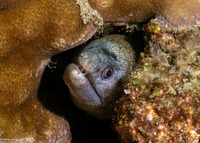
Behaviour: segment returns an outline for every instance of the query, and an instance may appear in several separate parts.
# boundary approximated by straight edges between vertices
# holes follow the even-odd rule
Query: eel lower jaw
[[[86,76],[88,75],[84,69],[78,63],[77,65],[73,63],[69,65],[68,66],[65,71],[63,78],[65,83],[66,83],[70,90],[72,99],[75,104],[80,108],[84,110],[88,110],[88,108],[101,108],[104,106],[103,103],[102,99],[93,86],[90,80]]]
[[[76,64],[79,69],[82,73],[87,79],[89,82],[92,88],[96,94],[96,96],[98,96],[101,101],[101,104],[103,108],[105,105],[102,98],[99,94],[94,84],[93,80],[91,76],[83,66],[79,63],[77,64]]]

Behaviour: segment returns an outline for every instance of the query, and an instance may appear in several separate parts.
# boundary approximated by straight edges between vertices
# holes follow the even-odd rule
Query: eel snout
[[[65,83],[68,87],[71,93],[73,93],[71,96],[72,100],[76,106],[82,109],[86,112],[95,116],[94,110],[99,111],[101,111],[98,109],[101,109],[103,104],[102,103],[102,99],[94,89],[91,83],[85,75],[86,75],[84,69],[79,68],[81,67],[73,63],[71,63],[66,69],[63,78]]]

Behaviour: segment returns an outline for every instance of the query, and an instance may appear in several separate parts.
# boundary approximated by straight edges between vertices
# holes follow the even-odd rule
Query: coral
[[[43,108],[37,99],[37,92],[41,77],[45,67],[48,63],[50,57],[55,54],[69,49],[79,45],[85,42],[95,33],[97,28],[94,26],[93,22],[98,25],[101,25],[102,20],[98,13],[103,17],[103,21],[115,21],[125,23],[130,21],[137,22],[148,20],[152,17],[157,16],[166,23],[164,24],[172,23],[172,25],[190,25],[199,20],[199,3],[197,0],[183,1],[178,0],[164,1],[152,0],[146,1],[128,0],[124,1],[116,0],[103,0],[99,1],[93,0],[88,1],[91,6],[94,10],[90,8],[90,6],[80,1],[70,0],[0,0],[0,7],[0,66],[0,119],[1,123],[0,126],[1,138],[24,138],[26,135],[36,141],[41,141],[36,136],[35,131],[42,129],[46,130],[51,129],[54,134],[50,137],[46,134],[41,135],[47,140],[51,140],[51,138],[58,137],[63,130],[59,130],[60,126],[54,129],[54,124],[51,126],[47,126],[50,124],[43,124],[48,128],[44,128],[40,125],[37,124],[44,118],[46,122],[50,122],[52,118],[57,124],[57,121],[66,126],[66,130],[69,132],[67,121],[63,122],[57,116]],[[35,115],[35,119],[31,118],[26,120],[21,120],[25,113],[28,115]],[[13,133],[5,128],[10,127],[10,123],[15,123],[18,125],[11,129],[16,131]],[[84,16],[86,13],[84,7],[86,5],[90,9],[91,15]],[[84,23],[86,19],[90,19],[88,23]],[[185,24],[185,18],[190,20]],[[25,109],[29,109],[29,113],[21,108]],[[29,126],[25,126],[30,123],[28,121],[33,122]],[[69,133],[64,135],[68,138]],[[17,124],[18,121],[22,121],[22,123]],[[32,105],[37,105],[36,107]],[[30,107],[35,107],[36,109]]]
[[[16,109],[10,108],[6,110],[2,111],[2,109],[1,108],[0,119],[0,138],[1,142],[26,142],[30,143],[35,142],[63,142],[70,143],[71,139],[70,127],[69,126],[68,122],[64,120],[64,118],[58,116],[48,111],[39,103],[37,99],[31,99],[31,101],[22,104]]]
[[[83,24],[80,15],[79,7],[75,2],[70,0],[68,1],[29,0],[29,1],[22,3],[16,7],[12,7],[12,5],[5,6],[0,12],[0,66],[0,123],[1,139],[7,138],[11,139],[26,138],[30,138],[34,141],[53,141],[59,139],[60,141],[69,142],[70,140],[70,130],[67,122],[42,107],[37,98],[37,91],[43,71],[48,62],[50,57],[55,54],[73,47],[84,42],[94,34],[96,30],[92,23]],[[43,138],[37,138],[38,133]],[[5,0],[3,4],[7,4]],[[39,123],[45,123],[42,125]]]
[[[144,53],[141,54],[141,60],[136,70],[132,75],[129,82],[126,87],[124,97],[117,103],[115,119],[115,128],[119,133],[122,139],[126,142],[138,141],[141,142],[199,142],[200,136],[200,108],[199,104],[200,100],[200,88],[199,84],[200,80],[200,61],[199,57],[200,45],[200,30],[199,32],[200,25],[196,25],[189,27],[179,28],[162,26],[159,20],[155,19],[150,21],[144,28],[147,45]]]
[[[5,9],[13,8],[18,6],[24,3],[25,2],[30,1],[28,0],[0,0],[0,10]]]
[[[143,22],[150,19],[151,18],[156,17],[160,17],[160,19],[163,23],[168,25],[179,26],[192,25],[199,21],[200,17],[200,4],[198,0],[162,0],[163,1],[157,0],[127,0],[123,1],[119,0],[89,0],[90,5],[100,13],[105,21],[122,22]]]
[[[99,12],[102,16],[104,20],[104,21],[123,22],[128,21],[141,22],[149,19],[153,17],[155,12],[153,6],[154,8],[154,0],[147,0],[149,1],[143,0],[139,0],[141,1],[135,0],[128,0],[124,1],[118,0],[88,0],[91,6]]]
[[[200,16],[200,1],[198,0],[189,0],[191,1],[185,0],[164,0],[161,4],[161,8],[159,8],[158,13],[162,18],[164,18],[163,22],[168,25],[175,26],[186,26],[196,24],[199,22]]]
[[[88,0],[76,0],[76,5],[77,3],[80,7],[80,14],[82,19],[84,23],[85,24],[89,22],[93,21],[96,26],[97,26],[99,31],[97,32],[102,33],[103,31],[103,19],[97,11],[92,8],[91,7],[89,4]]]

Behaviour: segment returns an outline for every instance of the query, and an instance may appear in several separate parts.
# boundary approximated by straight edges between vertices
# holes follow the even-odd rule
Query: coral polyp
[[[200,136],[200,65],[200,57],[199,53],[200,49],[200,30],[199,32],[200,25],[194,25],[196,26],[178,28],[162,26],[160,22],[156,19],[151,21],[144,27],[146,40],[148,41],[144,53],[142,53],[140,63],[130,79],[125,89],[125,93],[124,95],[117,104],[116,110],[116,114],[114,118],[115,124],[115,128],[123,140],[128,143],[133,141],[146,142],[199,142]]]

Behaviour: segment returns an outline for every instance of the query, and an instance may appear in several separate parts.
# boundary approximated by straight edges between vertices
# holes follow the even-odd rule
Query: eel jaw
[[[72,100],[77,107],[83,110],[89,114],[98,118],[101,118],[101,115],[103,111],[103,106],[101,97],[98,94],[91,83],[85,75],[86,74],[82,73],[78,66],[73,63],[69,65],[68,65],[65,71],[63,78],[65,83],[68,87],[70,89],[71,95]]]

